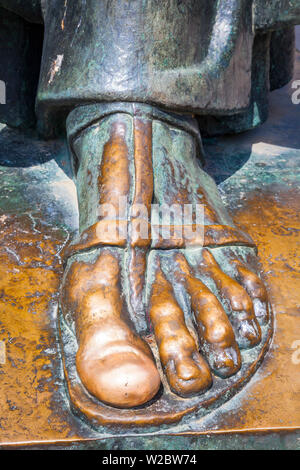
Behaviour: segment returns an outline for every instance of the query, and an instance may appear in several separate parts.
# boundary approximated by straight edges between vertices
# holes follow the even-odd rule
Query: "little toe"
[[[268,297],[266,288],[264,284],[257,274],[251,271],[243,264],[239,261],[235,259],[235,263],[237,271],[237,279],[247,292],[252,300],[255,315],[258,321],[262,325],[268,323],[270,314],[268,304]]]
[[[235,280],[223,272],[211,253],[207,250],[203,250],[203,263],[202,268],[213,280],[219,292],[221,299],[227,307],[230,320],[234,330],[237,342],[240,348],[250,348],[255,346],[261,341],[261,331],[255,315],[252,301],[246,290]]]
[[[187,356],[176,357],[176,358],[169,360],[165,369],[167,377],[171,390],[179,396],[186,397],[199,393],[203,393],[208,389],[209,389],[212,383],[212,378],[207,364],[203,358],[201,357],[199,353],[195,352],[191,357]]]
[[[191,306],[198,328],[198,335],[202,351],[203,351],[210,366],[215,374],[223,378],[233,375],[241,368],[241,358],[239,349],[235,339],[234,331],[222,306],[216,297],[207,286],[194,276],[184,256],[180,254],[176,258],[177,268],[174,275],[184,277],[186,287],[191,299]]]

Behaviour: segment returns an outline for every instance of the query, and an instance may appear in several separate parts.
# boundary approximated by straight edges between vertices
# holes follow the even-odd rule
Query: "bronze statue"
[[[31,70],[36,72],[24,76],[29,89],[18,100],[25,105],[19,114],[5,108],[1,119],[13,126],[36,125],[45,139],[66,131],[76,179],[80,220],[78,235],[64,250],[65,269],[61,289],[60,337],[66,381],[72,406],[95,426],[112,423],[146,425],[173,422],[187,414],[228,398],[249,380],[263,359],[271,337],[272,315],[254,244],[250,237],[234,225],[223,204],[214,182],[205,171],[201,133],[212,134],[241,131],[259,125],[267,116],[267,96],[270,80],[269,57],[273,31],[280,30],[280,38],[293,43],[290,26],[300,20],[299,1],[255,0],[202,1],[158,0],[82,0],[75,2],[64,0],[0,0],[0,5],[7,9],[6,26],[15,25],[15,14],[21,15],[25,40],[33,47]],[[183,208],[165,228],[161,227],[160,219],[150,218],[152,205]],[[189,223],[182,223],[184,208],[203,207],[203,219],[201,223],[192,214]],[[28,51],[21,50],[18,57],[25,71],[28,63]],[[39,52],[42,22],[45,28],[42,60]],[[32,105],[37,74],[39,78],[34,114]],[[289,78],[291,61],[287,61],[284,82]],[[163,228],[169,229],[169,235],[164,237]],[[273,87],[282,85],[273,78]],[[14,74],[13,66],[6,72]]]

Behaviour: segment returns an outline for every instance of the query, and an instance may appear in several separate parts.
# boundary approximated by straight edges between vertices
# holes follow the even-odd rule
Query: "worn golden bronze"
[[[6,345],[7,362],[1,365],[1,381],[2,391],[0,395],[2,414],[0,433],[1,448],[47,446],[96,445],[98,437],[94,430],[89,430],[71,414],[64,400],[64,387],[61,371],[60,347],[56,339],[55,306],[57,300],[62,269],[59,253],[66,240],[65,233],[56,229],[55,224],[38,223],[33,231],[33,221],[29,215],[19,216],[6,210],[5,218],[1,217],[0,271],[2,299],[0,307],[3,332],[1,338],[11,337],[11,342]],[[299,251],[299,237],[296,230],[300,228],[298,209],[300,195],[295,186],[289,188],[281,185],[275,198],[272,186],[266,185],[263,191],[251,191],[247,201],[233,211],[234,218],[251,234],[260,248],[260,259],[264,268],[270,297],[277,313],[277,326],[271,349],[260,370],[259,379],[250,382],[243,393],[232,400],[226,408],[221,407],[216,420],[205,419],[192,429],[186,429],[184,425],[176,430],[166,429],[167,435],[171,432],[176,443],[183,438],[186,446],[199,448],[200,441],[194,441],[196,437],[205,434],[212,436],[215,442],[228,435],[243,445],[237,436],[244,436],[247,443],[254,432],[258,443],[268,432],[291,433],[299,428],[299,409],[297,397],[300,389],[299,367],[291,361],[291,356],[295,351],[290,347],[299,336],[299,325],[297,309],[299,298],[299,275],[295,270],[297,263],[294,253]],[[120,410],[110,407],[105,409],[106,417],[102,417],[108,433],[114,422],[123,419]],[[174,408],[181,404],[173,400],[173,418],[170,410],[161,412],[165,421],[171,426],[174,419]],[[169,445],[166,437],[161,435],[155,439],[154,435],[148,448],[153,448],[154,444],[165,446]],[[162,423],[162,419],[152,407],[146,422],[156,421]],[[143,411],[134,409],[125,411],[130,414],[132,422],[137,422]],[[122,436],[122,443],[116,444],[121,448],[129,448],[129,440]],[[34,213],[36,222],[45,220],[43,214]],[[7,250],[7,246],[13,247],[19,261]],[[179,420],[183,413],[178,410],[175,419]],[[290,232],[283,229],[283,221],[285,227],[294,227]],[[143,448],[140,440],[136,448]]]
[[[78,351],[76,357],[76,366],[80,377],[87,390],[94,396],[103,402],[126,408],[142,404],[150,400],[158,391],[160,384],[159,374],[156,369],[150,348],[132,330],[129,326],[119,288],[120,278],[119,260],[110,252],[103,251],[93,265],[79,261],[73,263],[64,280],[62,304],[62,309],[65,316],[73,316],[78,343]]]
[[[259,255],[260,251],[257,234],[237,215],[232,219],[209,172],[201,135],[211,136],[253,129],[267,119],[269,89],[282,87],[291,78],[294,38],[291,27],[300,20],[300,9],[296,1],[270,1],[266,8],[261,0],[200,1],[174,2],[109,0],[70,3],[64,0],[29,0],[22,6],[19,0],[0,0],[4,20],[0,20],[0,40],[2,31],[11,38],[1,61],[10,81],[9,100],[0,116],[9,126],[37,130],[40,137],[66,142],[76,188],[78,221],[73,214],[72,230],[58,215],[58,233],[53,248],[46,230],[36,225],[35,216],[3,214],[4,238],[11,240],[3,260],[9,273],[25,265],[24,276],[2,285],[5,300],[12,289],[19,289],[20,299],[26,298],[28,286],[37,284],[34,304],[39,296],[53,296],[53,319],[56,325],[66,392],[64,396],[75,416],[96,433],[103,433],[104,427],[122,432],[137,428],[149,433],[158,427],[206,417],[243,389],[263,362],[271,343],[274,324],[273,309]],[[285,44],[288,57],[279,78],[280,63],[279,44]],[[12,45],[17,49],[16,64],[8,66]],[[25,85],[21,87],[16,69],[22,71]],[[21,106],[12,106],[13,96]],[[23,42],[19,47],[16,32]],[[48,284],[41,278],[45,272]]]

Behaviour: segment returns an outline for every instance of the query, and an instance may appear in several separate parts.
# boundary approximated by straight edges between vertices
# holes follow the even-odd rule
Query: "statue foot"
[[[88,391],[102,402],[118,407],[127,408],[141,405],[152,399],[156,394],[160,386],[160,377],[155,365],[151,350],[147,344],[134,331],[130,324],[122,298],[120,287],[120,271],[118,255],[108,248],[97,252],[91,261],[90,256],[80,255],[78,259],[70,262],[66,270],[62,287],[61,306],[64,315],[68,322],[75,327],[78,345],[76,360],[77,371],[82,382]]]
[[[250,378],[262,360],[271,335],[271,324],[266,289],[260,278],[255,245],[249,236],[234,226],[221,200],[215,183],[202,169],[198,159],[201,143],[195,121],[189,118],[166,113],[146,105],[115,103],[77,107],[68,117],[68,133],[77,179],[80,222],[79,235],[66,248],[64,254],[66,265],[61,294],[61,309],[64,320],[73,330],[73,338],[61,327],[64,364],[70,398],[75,408],[98,423],[120,423],[173,422],[203,402],[213,403],[224,395],[229,396]],[[121,408],[131,408],[147,404],[149,415],[140,409],[134,414],[130,409],[117,416],[102,403]],[[163,394],[157,394],[162,380]],[[155,203],[162,211],[153,211]],[[244,353],[251,348],[251,354]]]
[[[224,379],[237,373],[241,366],[240,350],[257,346],[261,339],[260,324],[267,324],[270,319],[265,286],[257,274],[246,265],[245,250],[235,247],[222,248],[197,250],[186,254],[184,250],[168,252],[151,252],[148,261],[152,282],[149,303],[149,312],[161,363],[171,390],[179,396],[186,397],[204,393],[213,383],[213,374]],[[123,301],[120,285],[120,255],[107,248],[98,250],[93,256],[82,254],[75,261],[70,261],[65,273],[62,289],[61,306],[63,313],[69,324],[75,327],[78,345],[76,364],[79,377],[88,391],[102,402],[121,408],[128,408],[145,404],[157,394],[160,386],[160,378],[149,346],[135,332]],[[248,249],[246,256],[254,269],[256,257],[252,249]]]

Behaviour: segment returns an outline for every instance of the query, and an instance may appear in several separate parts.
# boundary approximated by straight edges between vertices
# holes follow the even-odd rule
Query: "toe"
[[[213,351],[214,354],[212,359],[213,363],[213,368],[216,375],[224,379],[230,377],[235,374],[240,370],[241,364],[241,359],[239,350],[236,345],[230,347],[224,348],[218,348],[215,344]]]
[[[178,362],[176,366],[176,371],[178,378],[182,380],[187,382],[198,378],[200,374],[200,372],[193,360],[193,359],[188,357]]]
[[[113,406],[123,408],[129,408],[145,404],[155,396],[159,389],[160,385],[160,377],[155,365],[151,358],[138,349],[135,350],[127,345],[118,344],[111,349],[108,344],[107,355],[103,350],[100,358],[95,354],[91,354],[90,348],[84,348],[78,351],[76,364],[78,372],[81,379],[87,390],[94,396],[101,401]]]
[[[202,267],[205,272],[213,279],[224,303],[228,308],[231,323],[234,330],[237,342],[240,348],[250,348],[255,346],[261,341],[261,331],[255,315],[252,301],[246,290],[236,281],[223,272],[211,253],[207,250],[203,250],[203,257],[204,263]]]
[[[189,290],[191,298],[192,309],[194,313],[198,327],[198,332],[200,343],[209,363],[217,376],[225,378],[233,375],[241,368],[241,358],[239,349],[233,329],[224,310],[216,297],[197,279],[190,278],[189,283]]]
[[[241,359],[239,349],[235,339],[234,331],[222,306],[214,294],[198,279],[193,276],[190,268],[186,260],[182,255],[176,257],[178,272],[176,268],[175,275],[178,277],[184,278],[186,287],[191,299],[191,306],[198,328],[199,342],[209,364],[215,374],[223,378],[228,377],[236,373],[241,368]]]
[[[235,259],[235,263],[237,271],[237,279],[247,292],[252,300],[255,315],[258,321],[262,325],[268,323],[269,317],[268,298],[266,288],[264,284],[260,278],[239,261]]]
[[[212,379],[210,371],[206,363],[199,353],[195,353],[192,357],[187,357],[189,356],[169,358],[165,364],[164,368],[169,385],[172,391],[178,395],[185,398],[198,393],[203,393],[211,387],[212,383]]]
[[[172,391],[182,397],[186,397],[196,393],[202,393],[208,389],[212,383],[212,377],[208,366],[206,362],[200,355],[196,343],[185,324],[184,315],[174,297],[171,285],[168,283],[159,267],[156,274],[156,278],[152,288],[150,307],[150,316],[154,329],[159,351],[161,362],[166,374],[168,382]]]

